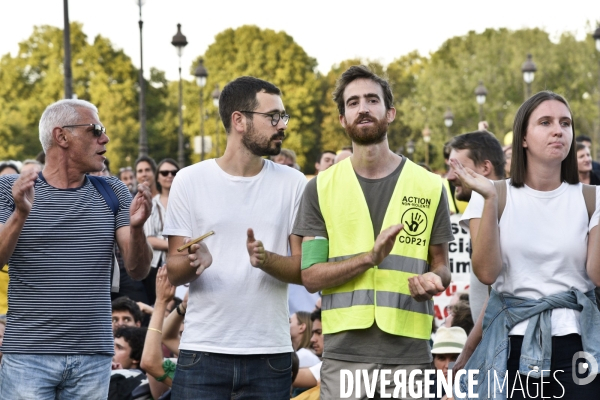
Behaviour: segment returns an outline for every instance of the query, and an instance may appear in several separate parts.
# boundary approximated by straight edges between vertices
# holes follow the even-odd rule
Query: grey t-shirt
[[[406,337],[389,334],[383,331],[374,323],[370,328],[359,330],[352,330],[324,336],[324,353],[322,357],[346,361],[391,364],[420,364],[432,361],[429,344],[427,340]],[[379,179],[369,179],[356,175],[365,196],[373,225],[375,238],[381,230],[385,214],[406,159],[403,157],[402,161],[396,170],[386,177]],[[325,223],[320,209],[315,178],[307,184],[295,223],[293,234],[300,236],[319,236],[328,237]],[[441,190],[441,196],[434,220],[430,241],[431,244],[439,244],[448,242],[454,239],[451,228],[450,217],[447,196],[445,190]]]

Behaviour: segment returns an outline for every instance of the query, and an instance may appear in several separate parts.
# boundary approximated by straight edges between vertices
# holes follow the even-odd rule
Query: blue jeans
[[[91,400],[105,400],[108,395],[110,380],[112,356],[108,355],[40,355],[18,354],[3,354],[0,372],[0,400],[78,400],[82,399]]]
[[[227,399],[246,400],[254,399],[259,400],[289,400],[292,381],[292,368],[291,353],[287,353],[259,355],[231,355],[181,350],[179,356],[172,387],[172,396],[173,400],[186,399],[223,400]]]

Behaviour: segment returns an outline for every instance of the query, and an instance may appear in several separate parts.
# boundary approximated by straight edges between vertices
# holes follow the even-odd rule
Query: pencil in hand
[[[193,245],[200,242],[206,238],[210,236],[215,234],[215,232],[213,231],[209,231],[209,232],[193,240],[178,248],[177,249],[178,252],[182,252],[183,250],[187,249]]]

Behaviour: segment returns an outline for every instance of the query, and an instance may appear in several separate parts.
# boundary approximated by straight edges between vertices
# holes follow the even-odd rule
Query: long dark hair
[[[159,162],[156,168],[155,175],[155,181],[156,187],[159,193],[162,193],[162,187],[159,182],[159,178],[158,180],[160,168],[164,163],[168,163],[171,164],[179,171],[180,167],[176,161],[170,158],[165,158]]]
[[[572,118],[572,112],[565,98],[551,91],[542,91],[537,93],[524,102],[519,109],[516,114],[513,126],[513,137],[511,167],[510,175],[511,179],[511,184],[515,187],[523,187],[526,175],[527,163],[527,157],[523,145],[523,141],[526,135],[530,117],[534,110],[542,103],[549,100],[555,100],[564,104],[567,108]],[[561,182],[566,182],[570,184],[575,184],[579,183],[576,152],[575,147],[575,127],[573,120],[572,124],[573,138],[567,157],[561,162]]]

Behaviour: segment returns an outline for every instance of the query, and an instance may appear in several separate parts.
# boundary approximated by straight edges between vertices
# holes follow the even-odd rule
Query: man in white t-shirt
[[[451,151],[448,159],[457,159],[463,166],[467,167],[491,180],[499,180],[504,179],[504,175],[505,157],[500,143],[492,133],[480,130],[456,136],[449,144]],[[488,296],[488,286],[481,283],[472,271],[470,271],[470,286],[469,293],[471,313],[474,321],[476,321]],[[452,183],[456,188],[455,195],[456,199],[462,201],[470,202],[472,191],[470,188],[464,187],[458,178],[452,166],[450,166],[447,177],[448,181]]]
[[[220,399],[243,395],[249,398],[272,399],[288,399],[291,382],[291,354],[292,350],[287,307],[287,283],[301,283],[300,272],[301,239],[291,233],[296,214],[306,181],[305,177],[297,170],[273,163],[262,157],[279,153],[289,117],[285,112],[279,89],[271,83],[252,77],[240,77],[224,87],[219,100],[219,112],[227,133],[227,146],[222,158],[208,160],[183,169],[176,176],[170,194],[168,210],[163,233],[169,237],[168,273],[170,282],[175,285],[190,283],[189,299],[177,368],[173,384],[173,397],[180,399]],[[191,238],[198,237],[210,231],[216,232],[201,243],[192,245],[185,253],[176,250]]]

